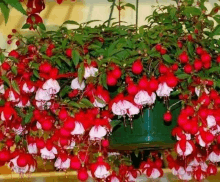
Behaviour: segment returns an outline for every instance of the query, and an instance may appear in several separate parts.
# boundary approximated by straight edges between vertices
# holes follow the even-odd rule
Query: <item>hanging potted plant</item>
[[[125,153],[119,150],[150,149],[157,150],[173,146],[172,136],[177,139],[174,148],[178,157],[174,158],[167,150],[165,153],[168,164],[174,174],[183,180],[200,180],[217,173],[216,163],[220,161],[219,136],[219,106],[220,102],[219,89],[219,73],[220,54],[219,41],[215,36],[220,34],[219,25],[215,26],[214,21],[219,23],[218,7],[217,3],[212,11],[208,13],[202,0],[197,2],[184,0],[175,5],[157,6],[153,14],[147,17],[148,24],[138,28],[137,24],[128,26],[121,23],[114,23],[110,26],[111,17],[101,25],[93,27],[88,26],[92,21],[80,24],[70,20],[65,22],[55,31],[44,31],[45,28],[39,15],[31,13],[23,27],[34,30],[39,27],[43,30],[34,36],[28,37],[21,35],[15,29],[8,39],[16,39],[17,48],[8,53],[4,50],[0,49],[1,75],[0,95],[1,99],[0,115],[1,119],[1,140],[0,161],[1,165],[7,164],[14,172],[22,174],[34,172],[39,158],[45,161],[52,161],[56,169],[65,171],[70,169],[77,170],[79,180],[86,181],[89,176],[98,181],[134,181],[142,174],[154,179],[162,176],[163,161],[159,152],[152,152],[147,160],[143,161],[138,169],[133,167],[129,158],[129,152]],[[65,28],[65,24],[74,24],[79,27],[75,29]],[[119,2],[119,10],[124,6],[134,7],[129,4],[123,4]]]

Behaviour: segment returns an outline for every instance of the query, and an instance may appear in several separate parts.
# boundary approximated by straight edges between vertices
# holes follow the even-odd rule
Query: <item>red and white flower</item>
[[[127,115],[131,116],[129,115],[134,115],[139,113],[140,112],[139,108],[135,106],[135,105],[130,102],[125,100],[122,100],[116,103],[113,103],[112,108],[112,112],[116,115],[122,116],[127,114]]]
[[[201,88],[199,86],[195,88],[195,92],[198,97],[200,96]],[[204,91],[206,94],[209,94],[209,92],[205,86]]]
[[[174,90],[165,83],[167,82],[162,82],[164,83],[160,83],[156,92],[159,97],[166,97],[170,96],[170,93]]]
[[[150,96],[147,91],[142,90],[140,91],[136,94],[134,98],[134,102],[138,105],[147,105],[145,104],[149,105],[149,106],[154,104],[156,99],[156,95],[153,91]]]
[[[15,102],[19,102],[20,98],[20,95],[15,91],[11,89],[7,89],[5,93],[5,99],[6,97],[8,101]]]
[[[23,92],[27,93],[31,93],[35,91],[35,86],[30,82],[25,82],[22,87]]]
[[[19,154],[12,159],[10,161],[8,165],[15,173],[17,173],[22,174],[20,173],[34,172],[36,167],[36,162],[31,155],[27,154]]]
[[[98,157],[97,162],[91,165],[91,171],[92,173],[96,178],[103,179],[107,178],[110,174],[109,169],[110,171],[110,165],[108,163],[104,162],[104,161],[103,157]]]
[[[104,108],[106,105],[106,103],[104,99],[100,94],[98,97],[97,95],[98,98],[102,100],[102,102],[101,102],[95,98],[93,104],[95,107]]]
[[[26,128],[22,127],[22,125],[16,125],[18,126],[14,126],[12,129],[15,133],[17,135],[21,135],[25,129]],[[27,131],[26,132],[27,134]]]
[[[70,166],[70,159],[67,154],[60,154],[56,160],[54,164],[54,166],[58,169],[68,169]]]
[[[90,139],[91,140],[97,140],[95,139],[100,140],[107,134],[107,129],[104,127],[99,125],[97,126],[93,126],[91,129],[89,133]]]
[[[216,149],[213,149],[213,152],[212,150],[208,156],[208,160],[209,160],[214,163],[220,162],[220,150]]]
[[[80,135],[84,134],[85,130],[82,123],[77,121],[75,123],[75,128],[72,130],[71,135]]]
[[[179,141],[178,141],[175,147],[175,149],[178,154],[178,155],[183,156],[187,156],[189,155],[194,151],[195,147],[194,143],[190,140],[188,141],[183,139]]]
[[[57,153],[57,151],[56,147],[51,144],[46,145],[44,148],[43,148],[40,150],[41,156],[43,159],[54,159]]]
[[[49,79],[44,83],[42,87],[43,89],[48,91],[49,93],[49,94],[53,95],[58,93],[60,91],[60,87],[58,82],[57,81],[57,80],[51,78]]]

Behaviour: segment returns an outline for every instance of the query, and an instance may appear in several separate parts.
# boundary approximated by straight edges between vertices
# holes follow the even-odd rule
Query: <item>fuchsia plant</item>
[[[1,142],[0,161],[1,166],[7,164],[13,171],[21,174],[34,172],[37,166],[37,158],[53,162],[55,168],[59,170],[77,170],[79,180],[86,181],[90,176],[99,181],[134,181],[142,174],[154,179],[163,176],[163,162],[158,152],[152,152],[149,158],[141,163],[140,168],[136,169],[132,166],[127,153],[120,153],[110,150],[108,138],[117,120],[126,122],[127,118],[132,125],[133,116],[141,114],[143,108],[148,107],[152,109],[156,100],[162,98],[166,104],[167,112],[163,114],[165,122],[172,122],[172,106],[167,105],[170,98],[178,96],[182,106],[176,125],[171,134],[177,139],[174,149],[177,157],[173,157],[169,152],[165,152],[169,167],[173,173],[183,180],[200,180],[217,173],[217,164],[220,160],[220,97],[219,93],[220,83],[219,71],[220,55],[219,41],[215,36],[220,34],[218,8],[217,4],[208,14],[203,0],[197,1],[176,1],[178,5],[158,6],[148,19],[148,24],[140,27],[136,33],[136,27],[123,25],[108,27],[104,24],[93,28],[88,26],[89,22],[80,24],[74,21],[67,21],[56,31],[43,31],[32,37],[24,37],[15,30],[8,37],[11,44],[15,38],[17,48],[8,53],[4,50],[0,49],[1,73],[1,82],[0,89],[1,105],[0,109],[1,125],[0,138]],[[27,20],[28,28],[35,29],[43,20],[36,14],[44,8],[43,3],[34,10],[31,3],[29,7],[30,15],[35,17]],[[69,30],[64,26],[69,23],[79,25],[78,29]]]

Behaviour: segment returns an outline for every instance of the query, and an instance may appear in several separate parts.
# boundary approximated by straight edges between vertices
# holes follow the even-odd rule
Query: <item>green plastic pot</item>
[[[180,111],[181,106],[180,102],[172,107],[171,110],[173,118],[172,117],[172,122],[168,124],[164,122],[163,117],[164,114],[167,110],[162,100],[157,100],[153,108],[154,109],[143,109],[142,113],[135,117],[132,121],[133,125],[133,130],[130,125],[126,127],[122,124],[115,126],[110,137],[110,146],[112,149],[123,150],[134,150],[139,149],[148,150],[161,149],[170,148],[174,146],[175,140],[171,135],[172,129],[176,126],[177,122],[177,118]],[[169,102],[169,106],[177,102],[177,99],[171,99]],[[127,120],[126,123],[130,123]]]

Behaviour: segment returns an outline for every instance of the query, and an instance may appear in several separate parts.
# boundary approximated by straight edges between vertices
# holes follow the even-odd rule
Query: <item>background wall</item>
[[[107,0],[76,0],[76,2],[71,2],[71,0],[65,0],[60,6],[53,0],[46,0],[46,9],[42,11],[40,15],[41,15],[48,30],[56,29],[60,25],[67,20],[72,20],[76,21],[80,23],[92,20],[97,20],[106,21],[109,16],[111,3],[107,2]],[[22,26],[26,21],[26,17],[19,12],[14,9],[12,9],[7,25],[5,25],[3,17],[0,11],[0,47],[3,48],[11,49],[15,46],[10,45],[10,46],[6,44],[7,36],[13,28],[20,30]],[[139,20],[138,24],[141,25],[145,24],[145,18],[153,12],[152,6],[157,4],[156,0],[139,0]],[[121,12],[122,21],[126,21],[129,24],[135,24],[135,11],[130,8],[126,8],[126,10]],[[176,2],[169,0],[158,0],[159,4],[167,5],[168,4],[173,4]],[[211,1],[206,3],[208,9],[210,9],[217,0],[209,0]],[[117,19],[112,21],[118,21],[118,11],[115,7],[114,12],[112,17]],[[123,0],[127,3],[131,3],[135,5],[136,0]],[[21,30],[22,33],[29,34],[34,33],[27,30]],[[91,25],[98,24],[100,22],[96,22]]]

